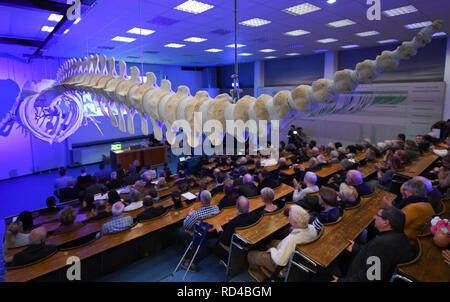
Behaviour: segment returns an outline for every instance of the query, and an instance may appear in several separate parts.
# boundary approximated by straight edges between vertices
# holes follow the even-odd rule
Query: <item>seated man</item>
[[[349,170],[347,173],[346,179],[346,183],[349,185],[354,186],[360,196],[362,196],[369,195],[373,193],[373,191],[367,184],[363,182],[363,177],[361,172],[357,170]]]
[[[384,205],[380,207],[377,213],[374,217],[376,227],[380,233],[366,244],[360,247],[352,241],[347,249],[353,257],[345,277],[339,278],[335,276],[333,281],[350,282],[359,282],[376,281],[367,279],[370,275],[369,270],[372,270],[373,262],[368,258],[374,257],[378,257],[380,266],[379,273],[379,281],[388,281],[398,264],[407,262],[415,257],[414,250],[403,231],[405,223],[405,215],[399,210],[393,207]]]
[[[113,217],[112,217],[111,221],[107,222],[102,226],[100,234],[101,235],[109,234],[119,232],[124,230],[128,228],[132,225],[133,225],[133,218],[130,216],[122,216],[123,211],[125,206],[124,206],[122,202],[117,202],[113,204],[112,209],[112,213]]]
[[[84,190],[89,186],[92,184],[92,179],[91,175],[87,173],[87,168],[84,166],[83,165],[80,169],[81,175],[77,177],[77,185],[78,189],[83,190]]]
[[[101,200],[96,204],[96,208],[92,210],[92,214],[94,214],[88,219],[83,221],[83,223],[88,223],[92,222],[111,217],[112,215],[112,213],[108,211],[107,210],[107,201],[105,200]]]
[[[96,176],[99,180],[102,183],[109,179],[111,171],[107,169],[105,169],[105,163],[103,162],[102,161],[99,165],[99,170],[95,172],[94,176]]]
[[[201,207],[196,211],[194,209],[190,209],[186,217],[183,222],[183,226],[185,230],[193,230],[194,226],[197,222],[197,220],[205,219],[214,216],[220,212],[219,208],[215,205],[211,206],[211,194],[208,190],[203,190],[200,194]]]
[[[425,184],[427,191],[427,197],[435,212],[438,211],[439,207],[439,202],[441,201],[442,197],[442,193],[437,189],[433,188],[431,181],[425,177],[421,176],[417,176],[413,178],[421,181]]]
[[[65,188],[69,186],[69,182],[75,180],[73,177],[69,176],[66,175],[67,172],[65,168],[63,167],[62,166],[59,170],[60,177],[55,180],[55,188],[57,189],[61,189]]]
[[[247,173],[246,175],[245,173],[243,180],[243,184],[239,186],[239,194],[248,197],[252,197],[260,195],[260,193],[256,186],[254,184],[252,175]]]
[[[267,170],[263,170],[259,172],[258,177],[259,183],[257,188],[260,193],[262,189],[266,187],[275,188],[277,188],[280,184],[279,182],[272,179],[269,172]]]
[[[239,175],[238,177],[234,179],[234,184],[237,186],[239,186],[243,184],[243,179],[246,173],[247,175],[248,171],[248,168],[245,166],[241,166],[239,169]]]
[[[148,220],[153,218],[158,217],[166,213],[166,209],[162,206],[154,206],[153,198],[148,195],[144,197],[143,201],[144,211],[143,211],[137,215],[135,221],[140,222],[138,221]]]
[[[286,162],[286,158],[282,157],[278,160],[279,168],[277,169],[281,170],[285,170],[290,168],[289,167]]]
[[[29,245],[23,250],[15,254],[12,261],[8,266],[19,266],[29,264],[44,258],[56,252],[57,247],[53,245],[45,245],[45,241],[47,237],[47,230],[43,227],[39,227],[32,231],[29,237]]]
[[[401,210],[406,206],[413,203],[422,202],[428,202],[426,185],[419,179],[413,178],[404,183],[401,187],[400,191],[403,198],[397,202],[393,202],[387,199],[387,197],[383,197],[383,202],[388,205],[392,205],[397,208]]]
[[[82,195],[82,208],[79,209],[79,213],[88,212],[95,208],[95,200],[94,195],[90,193],[85,193],[87,194]],[[81,199],[80,200],[81,202]]]
[[[319,191],[319,187],[316,184],[317,179],[317,175],[313,172],[306,172],[306,173],[303,180],[306,185],[306,189],[302,189],[301,185],[294,177],[293,182],[295,190],[293,193],[293,201],[296,202],[304,198],[307,194],[314,193]]]
[[[39,215],[44,215],[49,214],[56,213],[60,211],[60,209],[56,207],[56,198],[53,196],[51,196],[46,199],[47,208],[39,211]]]
[[[95,174],[92,178],[92,184],[86,188],[86,192],[95,195],[101,193],[107,192],[108,190],[107,186],[99,183],[99,179]]]
[[[143,204],[142,205],[142,200],[140,200],[140,195],[141,195],[139,191],[135,189],[131,189],[129,195],[128,199],[129,205],[128,205],[124,208],[124,212],[127,212],[135,210],[141,208]]]
[[[226,177],[225,173],[221,172],[219,172],[216,177],[216,187],[211,190],[211,195],[213,196],[218,193],[223,192],[224,182],[226,178]]]
[[[430,142],[426,141],[423,135],[417,135],[416,138],[416,142],[418,146],[420,153],[423,153],[428,151],[430,147]]]
[[[289,209],[289,222],[291,226],[291,233],[281,241],[273,240],[270,243],[267,251],[258,251],[254,250],[249,252],[247,257],[250,267],[256,269],[263,267],[272,273],[275,271],[277,266],[286,266],[292,253],[295,249],[297,245],[314,240],[318,234],[317,230],[312,225],[308,223],[310,219],[309,214],[304,209],[297,205],[292,205]]]
[[[120,188],[124,186],[124,184],[123,179],[119,179],[116,171],[112,171],[110,175],[110,179],[106,184],[107,187],[111,190]]]

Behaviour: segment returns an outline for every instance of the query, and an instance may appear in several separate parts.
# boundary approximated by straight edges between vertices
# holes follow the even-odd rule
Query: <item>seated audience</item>
[[[80,169],[81,175],[77,177],[77,185],[78,189],[83,190],[84,190],[92,184],[92,179],[91,175],[87,173],[87,170],[85,166],[82,166]]]
[[[128,228],[133,225],[133,218],[130,216],[122,216],[123,211],[125,207],[123,203],[121,202],[117,202],[113,204],[112,209],[112,213],[113,217],[112,217],[111,221],[107,222],[102,226],[100,234],[101,235],[109,234],[119,232],[124,230]]]
[[[92,216],[88,219],[83,221],[83,223],[88,223],[92,222],[111,217],[112,215],[112,213],[108,211],[107,210],[107,203],[105,200],[101,200],[97,202],[95,209],[92,210]]]
[[[397,140],[403,141],[404,142],[406,141],[406,137],[405,134],[401,133],[400,132],[397,136]]]
[[[112,171],[110,175],[110,181],[106,182],[106,186],[111,190],[121,188],[125,186],[124,182],[122,178],[119,179],[116,171]]]
[[[94,175],[92,178],[92,184],[86,188],[86,192],[91,194],[94,195],[106,192],[108,191],[108,188],[104,185],[99,183],[99,179],[98,177]]]
[[[59,212],[60,210],[60,209],[56,207],[56,198],[53,196],[51,196],[47,198],[46,201],[47,208],[44,209],[39,211],[39,215],[45,215]]]
[[[22,211],[17,217],[16,221],[18,221],[22,222],[24,232],[25,231],[31,230],[34,226],[33,221],[33,217],[30,211]]]
[[[257,188],[260,193],[262,189],[266,187],[272,188],[276,188],[281,184],[277,181],[273,180],[270,174],[271,173],[266,170],[263,170],[258,173],[258,177],[259,183]]]
[[[345,277],[338,278],[337,276],[333,276],[335,282],[363,282],[372,281],[368,279],[368,271],[371,267],[372,262],[368,259],[374,256],[378,257],[380,261],[378,262],[381,266],[379,271],[380,275],[380,281],[388,282],[398,264],[407,262],[411,260],[415,257],[413,248],[410,244],[406,236],[403,231],[405,223],[405,215],[399,210],[393,207],[387,206],[381,206],[374,217],[375,223],[375,227],[379,230],[379,235],[370,240],[367,244],[360,246],[352,241],[347,250],[351,255],[352,260],[349,266]]]
[[[223,172],[219,172],[216,177],[216,187],[211,190],[211,195],[213,196],[218,193],[223,192],[224,182],[226,178],[224,173]]]
[[[58,227],[54,230],[52,232],[53,235],[61,234],[75,230],[83,226],[82,222],[75,222],[77,215],[76,211],[71,207],[67,207],[63,209],[62,209],[59,215],[58,219],[60,223]]]
[[[131,189],[127,200],[130,203],[122,210],[125,212],[127,212],[135,210],[141,208],[143,205],[142,200],[140,200],[141,193],[137,190],[135,189]]]
[[[384,189],[389,190],[391,186],[393,175],[397,173],[402,170],[403,170],[400,160],[396,157],[392,155],[388,157],[386,166],[384,167],[380,164],[375,164],[374,166],[377,172],[378,184],[384,188]],[[383,173],[383,168],[388,169],[384,172]]]
[[[429,149],[431,145],[429,141],[426,141],[424,136],[422,135],[417,135],[416,138],[416,142],[418,146],[419,152],[422,153],[427,152]]]
[[[294,177],[293,182],[293,183],[295,190],[293,193],[293,201],[296,202],[303,199],[307,194],[314,193],[319,191],[319,187],[316,184],[317,179],[317,175],[313,172],[306,172],[306,173],[303,180],[307,188],[303,189],[302,189],[301,185]]]
[[[443,194],[447,193],[447,190],[450,186],[450,154],[445,156],[442,159],[442,165],[439,169],[438,176],[439,185],[439,189]]]
[[[360,200],[359,195],[356,189],[352,186],[348,185],[345,183],[341,183],[340,185],[338,197],[340,200],[340,204],[344,209],[349,207],[353,207],[359,204]]]
[[[95,199],[93,194],[87,193],[86,193],[82,202],[82,208],[79,209],[79,213],[89,212],[90,211],[95,208]]]
[[[417,176],[413,178],[421,181],[425,184],[427,192],[427,197],[435,212],[439,211],[440,206],[439,204],[443,196],[441,192],[433,187],[431,181],[428,179],[422,176]]]
[[[261,197],[264,204],[264,208],[263,208],[261,213],[264,214],[274,212],[278,210],[278,206],[274,204],[273,205],[275,194],[275,193],[272,188],[266,187],[261,190]]]
[[[60,177],[55,180],[55,188],[57,189],[61,189],[65,188],[69,186],[69,182],[74,181],[74,178],[66,175],[67,171],[64,167],[61,167],[59,170]]]
[[[22,222],[18,221],[15,221],[9,225],[6,233],[4,239],[3,246],[2,248],[4,253],[5,253],[7,249],[16,248],[28,245],[29,243],[29,238],[30,234],[24,234],[23,231],[23,227]]]
[[[247,197],[252,197],[260,195],[260,193],[258,189],[254,184],[253,182],[253,178],[249,173],[245,174],[243,180],[243,184],[239,186],[239,195],[243,195]]]
[[[176,190],[171,193],[171,197],[174,205],[173,208],[176,209],[180,209],[185,207],[185,206],[182,201],[181,196],[181,195],[180,191]]]
[[[324,209],[316,215],[312,215],[316,217],[312,223],[312,225],[317,229],[318,233],[322,228],[324,224],[336,222],[343,214],[343,210],[339,204],[337,199],[338,195],[336,191],[330,188],[324,186],[319,189],[319,199],[318,197],[319,204]]]
[[[289,167],[286,163],[286,159],[283,157],[281,157],[278,161],[278,165],[279,165],[278,169],[280,170],[284,170],[289,169]]]
[[[137,215],[135,220],[138,222],[147,220],[158,217],[166,213],[166,209],[162,206],[154,206],[153,198],[148,195],[144,197],[143,202],[144,210],[140,213]]]
[[[387,197],[383,197],[383,202],[388,205],[393,206],[401,210],[406,206],[413,203],[422,202],[428,202],[427,194],[427,190],[426,186],[421,180],[413,178],[404,183],[401,187],[400,191],[403,197],[400,201],[396,202],[389,201]]]
[[[224,191],[225,195],[220,201],[218,205],[219,209],[220,209],[236,205],[236,201],[238,197],[237,193],[235,192],[233,183],[229,182],[227,182],[224,186]]]
[[[102,161],[99,165],[99,170],[95,172],[94,176],[95,176],[98,178],[99,182],[103,183],[107,180],[109,179],[111,171],[107,169],[105,169],[105,163],[103,162]]]
[[[373,193],[373,191],[367,184],[363,182],[363,177],[361,172],[357,170],[349,170],[347,173],[346,182],[349,186],[350,185],[354,186],[360,196],[362,196],[369,195]]]
[[[411,160],[413,160],[417,159],[420,155],[419,149],[416,143],[412,140],[407,140],[404,147],[405,150],[408,154]]]
[[[233,180],[235,181],[234,182],[235,186],[239,186],[243,184],[243,179],[246,173],[247,175],[248,171],[248,168],[245,166],[241,166],[239,169],[239,176]]]
[[[310,224],[308,224],[310,217],[308,213],[304,209],[297,205],[292,205],[289,209],[289,221],[291,228],[290,234],[281,241],[273,240],[271,241],[267,250],[265,251],[258,251],[254,250],[249,252],[247,256],[250,268],[257,269],[263,267],[272,273],[276,270],[277,266],[286,266],[293,252],[298,244],[309,242],[315,239],[318,235],[318,231]]]
[[[57,247],[53,245],[45,245],[45,241],[47,237],[47,232],[44,227],[40,227],[35,229],[30,233],[29,238],[29,245],[23,250],[15,254],[11,263],[8,264],[8,266],[20,266],[32,263],[44,258],[53,254],[57,251]]]
[[[216,205],[211,205],[211,199],[212,197],[210,191],[205,190],[200,193],[201,206],[196,212],[194,209],[190,209],[183,223],[184,230],[193,230],[194,226],[197,222],[197,220],[204,219],[208,218],[217,214],[221,211]]]
[[[341,183],[346,181],[348,171],[349,171],[354,167],[354,163],[348,159],[344,159],[340,161],[340,163],[341,171],[340,171],[331,177],[328,183],[328,185],[336,190],[338,190],[339,186]]]
[[[402,166],[405,166],[411,163],[411,159],[408,153],[404,150],[396,150],[394,154],[395,157],[399,158]],[[386,154],[388,154],[387,152]]]
[[[113,204],[118,201],[120,201],[122,200],[119,194],[116,190],[110,190],[108,193],[108,203],[112,205]]]
[[[339,157],[338,159],[339,155],[339,154],[336,150],[332,150],[329,154],[330,154],[330,163],[336,163],[340,162]]]

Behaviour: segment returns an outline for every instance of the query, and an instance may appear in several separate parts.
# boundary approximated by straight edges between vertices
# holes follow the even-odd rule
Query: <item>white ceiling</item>
[[[131,62],[141,62],[141,55],[144,63],[153,63],[198,66],[229,64],[234,63],[234,49],[225,46],[234,42],[234,0],[201,0],[215,7],[201,14],[193,14],[172,9],[186,0],[97,0],[96,5],[86,11],[82,16],[81,22],[71,25],[67,34],[57,33],[46,47],[44,55],[59,57],[81,57],[88,53],[101,53]],[[366,17],[366,12],[369,7],[364,0],[338,0],[334,5],[327,4],[326,0],[238,0],[238,23],[255,17],[270,20],[270,24],[257,27],[249,27],[238,24],[237,31],[238,43],[247,45],[238,49],[239,53],[254,53],[250,56],[239,56],[239,61],[244,62],[260,60],[269,55],[287,59],[286,53],[297,52],[308,56],[318,49],[342,50],[341,45],[357,44],[362,48],[380,45],[377,41],[389,39],[410,40],[418,30],[405,29],[404,25],[419,22],[440,19],[444,21],[443,32],[450,32],[450,0],[381,0],[382,11],[409,5],[416,6],[418,12],[389,18],[383,14],[380,21],[369,21]],[[44,40],[48,33],[41,32],[40,28],[45,25],[49,26],[57,23],[46,20],[50,12],[0,6],[0,36]],[[321,10],[300,16],[296,16],[282,12],[283,9],[307,2],[319,6]],[[147,37],[125,33],[135,26],[156,31]],[[327,23],[343,19],[349,19],[357,23],[346,27],[330,28]],[[14,55],[32,54],[35,47],[10,47],[12,52],[21,52]],[[164,25],[148,22],[158,17],[168,18],[178,21],[171,25]],[[310,34],[294,37],[283,34],[296,29],[308,30]],[[111,41],[116,36],[135,37],[136,41],[129,43]],[[379,35],[367,37],[359,37],[354,34],[370,30],[379,31]],[[187,37],[199,37],[209,39],[200,43],[184,42]],[[177,49],[163,47],[169,43],[181,43],[187,46]],[[337,42],[322,44],[316,41],[324,38],[335,38]],[[224,49],[221,53],[210,53],[203,51],[210,48]],[[218,29],[231,32],[224,35],[210,33]],[[277,51],[262,54],[259,50],[269,48]],[[102,46],[115,47],[111,50],[98,49]],[[153,51],[158,53],[145,53],[145,51]],[[303,47],[292,48],[295,44]]]

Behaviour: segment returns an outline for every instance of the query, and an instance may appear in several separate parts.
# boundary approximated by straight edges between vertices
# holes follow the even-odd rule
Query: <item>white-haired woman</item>
[[[295,190],[293,193],[293,201],[296,202],[303,199],[306,195],[317,192],[319,191],[319,187],[316,185],[317,179],[317,175],[313,172],[306,172],[303,180],[307,188],[303,189],[300,183],[294,178],[293,183]]]
[[[290,226],[292,229],[289,234],[282,241],[276,240],[272,240],[267,248],[267,251],[261,251],[253,250],[248,253],[248,260],[250,268],[257,269],[263,267],[272,273],[275,271],[277,266],[286,266],[292,253],[298,244],[309,242],[315,239],[318,235],[318,231],[309,222],[310,216],[303,208],[297,205],[292,205],[289,209],[288,213]]]

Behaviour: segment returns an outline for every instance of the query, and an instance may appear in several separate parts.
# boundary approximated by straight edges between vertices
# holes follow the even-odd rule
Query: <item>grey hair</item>
[[[337,151],[335,150],[334,150],[330,152],[330,158],[338,158],[339,155]]]
[[[421,181],[425,184],[427,191],[427,193],[430,193],[433,189],[431,181],[427,178],[422,176],[417,176],[412,179],[417,179]]]
[[[301,228],[305,228],[308,226],[309,218],[310,220],[310,215],[301,207],[297,205],[292,205],[289,210],[289,217],[296,223],[297,227]]]
[[[313,172],[308,171],[308,173],[307,171],[304,177],[306,181],[307,180],[309,183],[314,184],[316,183],[317,179],[317,175]]]
[[[275,193],[273,189],[269,187],[266,187],[261,190],[261,195],[264,202],[273,201],[274,199]]]
[[[243,179],[243,183],[252,183],[253,179],[251,174],[247,173],[248,174],[245,174]]]
[[[350,169],[353,165],[353,163],[348,159],[343,159],[342,161],[341,159],[340,165],[346,170]]]
[[[317,161],[322,164],[327,163],[327,161],[325,157],[326,156],[320,155],[318,156],[317,157]]]
[[[427,196],[427,190],[426,186],[424,182],[418,179],[413,178],[404,183],[404,189],[408,191],[413,193],[414,196],[419,196],[423,197]]]
[[[211,193],[207,190],[205,190],[201,192],[200,197],[202,204],[208,204],[208,206],[211,202]]]
[[[112,207],[111,212],[112,212],[113,216],[117,216],[121,215],[125,207],[123,203],[119,201],[115,203],[114,203]]]
[[[363,183],[363,177],[361,172],[357,170],[350,170],[346,173],[350,175],[351,183],[348,184],[350,185],[359,185]]]

